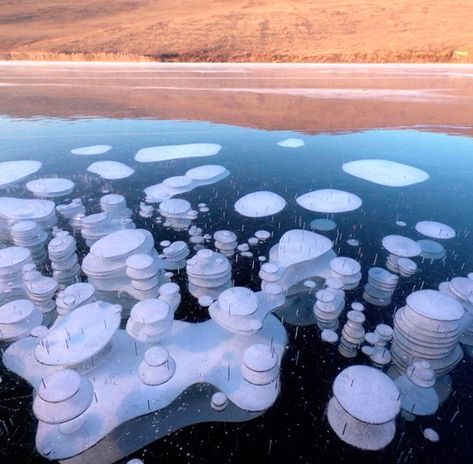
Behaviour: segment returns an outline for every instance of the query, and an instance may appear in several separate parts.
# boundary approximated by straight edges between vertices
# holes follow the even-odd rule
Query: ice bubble
[[[19,161],[14,161],[0,162],[0,188],[9,186],[14,184],[20,181],[37,172],[41,167],[42,163],[38,161],[21,160]]]
[[[364,159],[345,163],[342,167],[345,172],[351,175],[380,185],[392,187],[401,187],[416,184],[424,181],[428,179],[429,175],[425,172],[419,169],[400,163],[387,160],[377,159]]]
[[[46,198],[52,198],[69,195],[73,190],[75,186],[74,182],[68,179],[62,178],[42,178],[31,181],[26,184],[26,188],[36,196]]]
[[[436,239],[449,239],[454,238],[456,234],[454,229],[447,225],[439,222],[431,221],[421,221],[416,224],[415,229],[420,233],[425,236]]]
[[[209,295],[203,295],[197,299],[199,304],[200,305],[204,307],[208,307],[213,304],[214,299]]]
[[[401,257],[408,258],[417,256],[421,253],[421,249],[418,243],[409,238],[403,236],[395,235],[390,235],[383,238],[382,243],[383,247],[389,252],[394,255]]]
[[[435,443],[439,441],[440,439],[439,435],[434,429],[430,428],[427,428],[423,430],[423,434],[426,439],[430,441]]]
[[[330,329],[324,329],[321,333],[321,337],[323,341],[333,344],[337,343],[339,339],[338,335],[334,330]]]
[[[139,150],[135,156],[136,161],[145,163],[150,162],[156,162],[177,159],[196,157],[212,156],[217,154],[221,150],[221,146],[217,144],[207,143],[196,143],[194,144],[174,145],[150,147]]]
[[[264,241],[270,238],[271,234],[269,231],[265,230],[259,230],[254,233],[255,237],[259,240]]]
[[[405,221],[399,220],[397,222],[396,220],[396,225],[400,227],[406,227],[407,225],[407,223]]]
[[[455,298],[434,290],[421,290],[410,294],[406,300],[406,305],[395,313],[393,341],[391,348],[394,362],[398,369],[403,371],[416,359],[422,359],[427,355],[432,368],[438,377],[447,373],[455,367],[462,358],[463,353],[458,343],[462,332],[462,320],[464,313],[462,305]]]
[[[112,147],[108,145],[95,145],[93,146],[81,147],[71,150],[71,153],[77,155],[97,155],[105,153],[109,151]]]
[[[330,189],[322,189],[307,193],[296,198],[296,200],[299,205],[308,210],[311,211],[323,213],[336,213],[353,211],[359,208],[362,204],[362,200],[354,194],[340,190]]]
[[[34,221],[40,225],[43,229],[48,229],[55,225],[57,220],[55,212],[55,206],[54,202],[47,200],[27,199],[23,199],[8,197],[0,197],[0,230],[3,228],[7,228],[13,224],[20,221],[29,220]]]
[[[278,142],[278,145],[282,147],[289,148],[297,148],[301,147],[305,145],[304,141],[302,139],[294,138],[288,138],[288,139]]]
[[[148,187],[144,190],[146,195],[146,201],[151,203],[164,201],[176,195],[190,191],[200,186],[209,185],[219,181],[227,177],[230,173],[227,169],[219,165],[204,165],[188,170],[184,176],[176,176],[168,178],[159,184]],[[199,208],[207,207],[205,203],[200,203]]]
[[[329,423],[339,438],[348,443],[361,449],[374,450],[381,449],[391,442],[395,433],[395,418],[400,411],[400,398],[399,391],[393,381],[385,374],[377,369],[365,366],[358,365],[348,367],[336,377],[333,387],[334,396],[329,402],[327,414]]]
[[[363,312],[365,309],[364,305],[360,302],[353,302],[351,305],[351,309],[356,311],[360,311]]]
[[[217,392],[212,396],[211,401],[211,406],[214,410],[218,411],[222,411],[223,410],[227,407],[228,403],[228,399],[226,395],[222,392]]]
[[[348,238],[346,242],[349,246],[356,247],[361,246],[359,240],[352,238],[349,239]]]
[[[270,216],[279,213],[286,205],[286,201],[280,196],[275,193],[267,191],[259,191],[257,192],[250,193],[240,198],[235,204],[235,210],[242,215],[248,217],[256,218]]]
[[[330,231],[336,229],[337,226],[334,220],[323,218],[319,218],[321,219],[316,219],[311,221],[310,223],[310,227],[312,230],[325,231]]]
[[[112,180],[123,179],[128,177],[132,175],[135,171],[131,168],[124,164],[120,162],[114,161],[99,161],[90,165],[87,169],[88,171],[98,175],[104,179],[108,180]]]
[[[439,259],[443,257],[445,253],[445,249],[441,243],[431,240],[425,239],[427,240],[421,240],[417,241],[422,251],[420,256],[431,259]]]
[[[92,383],[75,371],[70,369],[65,369],[53,373],[44,378],[38,389],[38,393],[33,402],[33,410],[36,417],[42,422],[49,424],[60,424],[68,422],[80,416],[90,405],[94,397]]]
[[[119,327],[121,319],[121,306],[107,303],[101,301],[82,306],[69,314],[51,329],[44,339],[44,344],[37,345],[34,354],[35,358],[41,363],[50,366],[78,368],[93,357],[97,361],[99,353],[104,353],[108,344]],[[63,342],[66,334],[68,343]]]

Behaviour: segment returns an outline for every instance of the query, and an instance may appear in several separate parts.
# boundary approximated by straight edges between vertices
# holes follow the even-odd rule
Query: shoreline
[[[246,67],[259,68],[263,67],[272,68],[343,68],[347,69],[354,68],[367,68],[380,69],[392,67],[395,68],[412,68],[416,67],[433,69],[438,68],[458,68],[473,69],[473,62],[243,62],[231,62],[185,61],[128,61],[86,60],[82,61],[78,60],[61,60],[3,59],[0,53],[0,66],[39,66],[43,65],[54,66],[133,66],[178,68],[195,67],[221,68],[232,67],[239,68]]]

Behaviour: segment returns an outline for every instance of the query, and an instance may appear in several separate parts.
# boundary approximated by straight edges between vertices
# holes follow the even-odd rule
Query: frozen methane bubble
[[[86,372],[95,367],[102,362],[111,349],[111,340],[120,325],[122,309],[120,305],[112,305],[103,301],[99,301],[82,306],[73,311],[57,323],[43,339],[43,343],[37,345],[34,351],[34,355],[37,361],[48,366],[74,368],[81,372]]]
[[[465,350],[469,355],[473,355],[473,280],[466,277],[455,277],[449,281],[442,282],[438,285],[441,292],[454,298],[463,306],[465,313],[462,324],[464,328],[461,338],[461,342]]]
[[[83,282],[79,282],[68,286],[62,291],[58,293],[56,299],[57,311],[60,316],[65,316],[74,310],[82,306],[93,302],[94,298],[95,289],[91,284]]]
[[[399,277],[395,274],[393,274],[385,269],[377,267],[371,267],[368,272],[368,281],[364,289],[363,299],[372,304],[378,306],[386,306],[390,304],[392,300],[392,296],[395,290],[399,280]]]
[[[255,235],[256,238],[261,241],[265,241],[269,239],[271,237],[271,233],[269,231],[265,230],[257,230],[254,235]]]
[[[351,309],[357,311],[361,311],[362,313],[365,309],[364,305],[360,302],[356,302],[356,301],[351,304]]]
[[[24,298],[26,295],[24,285],[22,272],[25,266],[30,265],[34,270],[36,265],[32,264],[31,253],[27,248],[21,247],[8,247],[6,248],[0,249],[0,304],[16,298]]]
[[[341,341],[339,347],[340,354],[347,358],[352,358],[356,357],[358,348],[360,347],[364,340],[365,332],[363,325],[365,318],[363,312],[350,310],[347,314],[347,321],[343,327]]]
[[[230,173],[225,167],[218,165],[204,165],[188,170],[184,176],[176,176],[167,178],[162,182],[149,187],[145,188],[146,200],[149,203],[158,203],[179,194],[188,192],[200,186],[209,185],[217,182],[227,177]],[[206,207],[206,203],[200,203],[197,207],[202,208]]]
[[[103,212],[85,216],[81,222],[81,234],[90,248],[93,244],[98,240],[114,232],[126,229],[133,229],[136,227],[131,218],[132,211],[127,206],[126,200],[124,196],[117,194],[108,194],[100,198],[100,205]]]
[[[57,281],[53,278],[41,275],[41,273],[37,271],[34,265],[29,264],[22,267],[22,274],[23,288],[25,291],[28,298],[35,303],[35,306],[42,311],[45,318],[44,324],[47,325],[51,322],[53,315],[53,311],[56,306],[54,299],[58,286]]]
[[[316,288],[317,284],[312,280],[305,280],[303,284],[305,288],[311,290],[315,288]]]
[[[33,261],[37,264],[41,264],[46,261],[47,255],[45,245],[48,235],[41,227],[40,225],[33,221],[21,221],[13,225],[10,230],[11,237],[14,245],[24,247],[30,250]]]
[[[394,383],[388,376],[377,369],[359,365],[354,365],[345,369],[336,377],[333,387],[333,396],[329,402],[327,413],[329,424],[340,439],[349,444],[358,448],[368,450],[378,450],[383,448],[391,442],[395,434],[395,418],[400,410],[400,396],[399,391]]]
[[[76,251],[76,241],[67,231],[61,231],[48,243],[48,255],[51,262],[51,266],[53,270],[53,277],[57,280],[60,285],[65,286],[70,284],[77,280],[81,270],[80,266],[78,262],[78,257]]]
[[[6,239],[10,239],[10,229],[15,223],[28,220],[36,222],[44,230],[52,228],[56,224],[57,220],[55,212],[55,206],[54,202],[48,200],[30,199],[23,199],[7,197],[0,197],[0,238]]]
[[[438,259],[442,259],[445,255],[446,252],[445,249],[441,243],[431,240],[426,239],[422,240],[417,241],[417,242],[421,248],[421,252],[420,257],[433,260]]]
[[[297,148],[301,147],[305,145],[304,141],[302,139],[294,138],[289,138],[279,142],[278,141],[278,145],[285,148]]]
[[[343,289],[348,290],[353,289],[357,287],[362,277],[361,272],[361,267],[359,263],[355,260],[351,258],[345,257],[338,257],[331,260],[330,265],[332,272],[333,277],[340,279],[343,283]]]
[[[162,262],[164,269],[169,270],[177,270],[184,269],[187,263],[186,259],[190,252],[187,243],[183,241],[175,241],[168,246],[163,249],[164,260]]]
[[[233,256],[235,250],[238,245],[237,238],[236,234],[229,230],[219,230],[214,233],[213,237],[215,241],[215,246],[219,251],[219,252],[228,257]]]
[[[71,151],[72,154],[79,155],[89,156],[90,155],[97,155],[105,153],[109,151],[112,147],[108,145],[96,145],[92,146],[89,146],[76,148],[72,150]]]
[[[39,423],[36,437],[38,451],[44,456],[65,459],[86,454],[94,461],[95,449],[90,456],[87,449],[99,443],[117,429],[129,445],[129,436],[135,432],[136,419],[142,416],[153,435],[143,438],[139,433],[132,445],[138,447],[167,434],[175,421],[175,415],[168,416],[165,409],[195,383],[205,383],[216,391],[223,391],[232,407],[220,419],[241,420],[253,417],[267,409],[275,402],[280,390],[278,375],[269,383],[279,366],[287,340],[286,331],[276,317],[267,316],[260,331],[244,336],[225,331],[212,320],[196,323],[175,321],[168,336],[159,342],[176,361],[177,369],[173,377],[159,386],[148,385],[139,379],[140,363],[145,360],[147,375],[157,367],[169,371],[165,357],[153,351],[145,356],[148,345],[136,342],[122,328],[113,333],[110,350],[103,352],[103,358],[88,362],[89,370],[80,369],[93,385],[92,406],[77,418],[52,427],[43,422]],[[57,324],[62,324],[57,340],[41,339],[30,337],[17,341],[4,352],[3,360],[8,368],[25,378],[37,392],[50,373],[65,367],[48,365],[32,360],[36,350],[42,343],[53,352],[60,348],[67,354],[92,354],[106,338],[111,323],[108,318],[104,321],[104,308],[99,306],[91,308],[91,314],[75,315],[85,307],[78,308]],[[184,419],[182,426],[218,416],[209,406],[210,397],[205,394],[193,398],[191,403],[179,400],[176,406]],[[246,367],[260,369],[255,375],[243,375],[243,355],[249,347],[258,344],[268,346],[267,353],[245,359]],[[133,450],[116,447],[113,460],[120,459]],[[156,414],[164,414],[158,437],[154,426]],[[81,322],[76,331],[70,324],[72,320]],[[171,288],[159,295],[168,298]],[[75,379],[67,379],[67,391]],[[273,359],[277,359],[277,368],[272,370]],[[163,378],[157,375],[159,383]],[[148,383],[156,383],[154,378]],[[60,399],[53,395],[50,399]],[[47,389],[52,385],[46,382]]]
[[[38,161],[24,160],[18,161],[12,161],[0,162],[0,188],[8,187],[17,183],[23,180],[33,174],[37,172],[41,167],[42,163]]]
[[[33,412],[40,422],[51,424],[60,424],[68,422],[78,417],[85,412],[92,402],[94,395],[92,383],[77,372],[71,369],[64,369],[45,377],[40,385],[36,396],[33,403]]]
[[[248,239],[248,243],[250,246],[254,246],[258,245],[259,242],[257,238],[255,237],[251,237]]]
[[[364,159],[345,163],[342,167],[345,172],[355,177],[359,178],[381,185],[391,187],[402,187],[420,183],[428,179],[429,175],[422,170],[407,165],[392,161],[380,159]]]
[[[177,159],[197,157],[212,156],[218,154],[222,147],[218,144],[206,143],[196,143],[194,144],[173,145],[149,147],[139,150],[135,156],[135,160],[142,163],[155,162]]]
[[[316,301],[313,307],[313,312],[317,322],[318,327],[322,330],[327,329],[334,329],[338,328],[338,319],[344,307],[344,302],[343,293],[336,292],[332,289],[321,289],[316,294]]]
[[[214,300],[211,296],[207,295],[203,295],[197,299],[200,306],[207,307],[209,307],[214,301]]]
[[[144,355],[144,358],[139,367],[138,375],[140,379],[144,384],[152,386],[162,385],[172,378],[176,370],[176,363],[173,357],[169,355],[168,350],[162,346],[156,345],[147,349]]]
[[[418,269],[413,261],[402,260],[400,265],[399,260],[402,258],[411,258],[420,255],[421,251],[419,244],[410,238],[398,235],[390,235],[383,238],[382,243],[383,246],[390,254],[387,259],[386,266],[390,271],[398,274],[411,275]],[[401,273],[401,267],[403,268]]]
[[[189,289],[192,295],[198,298],[203,295],[208,295],[212,297],[217,297],[223,289],[229,286],[231,277],[231,265],[229,260],[221,254],[208,249],[200,249],[197,254],[187,261],[186,269],[189,282]]]
[[[439,239],[450,239],[455,237],[456,233],[454,229],[447,225],[439,222],[431,221],[421,221],[416,224],[415,229],[421,234],[430,238]]]
[[[194,210],[192,210],[192,206],[187,200],[181,199],[176,199],[172,198],[164,201],[159,204],[159,212],[161,216],[165,217],[171,227],[176,230],[184,230],[190,227],[192,220],[197,219],[198,213]]]
[[[281,238],[278,244],[274,245],[270,250],[269,257],[269,262],[264,263],[261,267],[259,275],[262,280],[262,288],[265,289],[267,284],[272,283],[277,283],[285,290],[302,281],[315,276],[321,276],[328,271],[330,260],[336,256],[332,249],[332,242],[327,238],[316,233],[300,229],[295,229],[286,232]]]
[[[74,190],[75,186],[74,182],[68,179],[62,178],[42,178],[31,181],[26,184],[26,188],[36,196],[44,198],[54,198],[68,195]]]
[[[405,371],[410,364],[417,360],[428,360],[437,377],[447,374],[462,360],[463,353],[459,345],[460,337],[463,329],[462,322],[464,311],[460,303],[452,297],[435,290],[421,290],[412,293],[407,297],[405,306],[396,311],[394,319],[394,332],[391,350],[394,363],[400,371]]]
[[[428,441],[436,443],[437,442],[440,440],[439,434],[433,429],[431,428],[426,428],[423,430],[423,434],[424,436]]]
[[[250,193],[240,198],[235,204],[235,210],[240,214],[246,217],[257,218],[274,215],[283,210],[286,205],[286,201],[280,196],[275,193],[267,191],[258,191],[256,192]]]
[[[362,204],[362,200],[354,194],[344,191],[333,189],[321,189],[304,194],[296,198],[297,203],[304,208],[310,211],[322,213],[337,213],[353,211],[359,208]]]
[[[326,232],[334,230],[337,228],[335,221],[325,218],[321,218],[313,220],[312,220],[309,225],[312,230],[322,231]]]
[[[244,379],[248,382],[255,385],[266,385],[277,381],[279,374],[279,367],[278,356],[274,349],[271,346],[263,344],[255,344],[248,347],[244,352],[241,367],[241,373]]]
[[[406,227],[407,225],[407,223],[406,222],[401,220],[397,220],[395,223],[397,226],[402,227]]]
[[[140,217],[147,218],[151,218],[153,215],[154,211],[154,207],[152,205],[148,205],[145,203],[140,201],[139,212]]]
[[[395,382],[401,394],[401,408],[410,414],[425,416],[434,414],[437,410],[439,406],[439,397],[434,387],[435,383],[435,374],[427,361],[417,361],[410,365],[405,373],[395,379]]]
[[[89,281],[97,290],[106,291],[123,291],[137,299],[142,300],[148,298],[153,298],[158,294],[159,258],[154,246],[153,236],[149,231],[142,229],[129,229],[115,232],[102,238],[92,245],[90,252],[84,259],[82,265],[83,272],[87,275]]]
[[[228,404],[228,400],[227,395],[226,395],[222,392],[218,392],[214,393],[211,399],[211,408],[217,411],[222,411],[226,408]]]
[[[98,175],[104,179],[109,180],[114,180],[123,179],[129,177],[136,171],[123,163],[115,161],[106,161],[99,161],[92,164],[87,168],[87,171]]]
[[[85,216],[86,210],[81,198],[75,198],[68,204],[61,204],[56,207],[56,211],[62,216],[69,221],[69,223],[74,230],[80,230],[82,226],[82,220]]]
[[[352,238],[350,238],[346,240],[346,242],[349,246],[356,247],[360,246],[360,244],[359,240]]]
[[[12,342],[21,338],[28,336],[33,328],[41,324],[43,317],[42,312],[38,310],[30,300],[22,299],[9,302],[0,307],[0,342]]]
[[[255,333],[261,330],[263,326],[263,322],[267,315],[283,304],[285,300],[282,289],[275,283],[267,292],[260,292],[256,293],[249,289],[244,287],[234,287],[224,290],[218,297],[217,301],[212,304],[209,309],[209,314],[214,321],[228,331],[245,335]]]
[[[329,343],[333,344],[337,343],[339,339],[338,335],[334,330],[330,329],[323,329],[321,333],[321,339],[326,342]]]

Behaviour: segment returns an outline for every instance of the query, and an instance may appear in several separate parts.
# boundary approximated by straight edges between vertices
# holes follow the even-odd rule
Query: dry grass
[[[122,0],[115,1],[79,0],[72,2],[55,0],[0,0],[0,59],[143,61],[153,61],[334,62],[473,62],[473,2],[466,0],[294,0]]]

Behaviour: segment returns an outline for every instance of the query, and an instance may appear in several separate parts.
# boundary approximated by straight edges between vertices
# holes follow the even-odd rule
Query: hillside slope
[[[334,0],[154,0],[119,0],[115,1],[79,0],[68,2],[61,0],[0,0],[0,58],[9,59],[124,60],[188,61],[341,62],[473,62],[473,1],[467,0]]]

